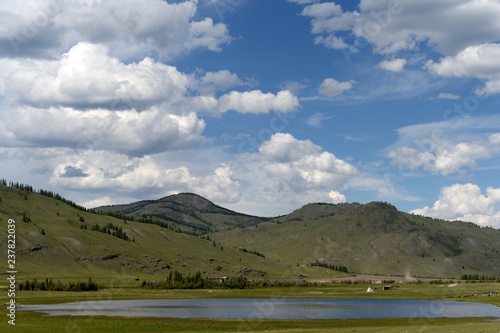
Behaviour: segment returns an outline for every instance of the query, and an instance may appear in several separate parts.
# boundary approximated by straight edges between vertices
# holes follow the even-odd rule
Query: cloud
[[[388,149],[388,156],[393,164],[402,171],[406,170],[411,171],[421,169],[431,173],[444,175],[463,174],[467,168],[472,169],[477,167],[479,162],[491,159],[498,155],[499,151],[496,145],[497,139],[497,134],[500,129],[500,117],[494,116],[471,117],[460,113],[456,117],[450,110],[449,120],[439,122],[409,126],[398,129],[398,141]]]
[[[500,145],[500,133],[493,133],[495,134],[491,134],[488,139],[489,139],[489,142],[494,145]]]
[[[389,71],[399,73],[403,71],[406,64],[406,59],[400,59],[402,58],[399,59],[387,60],[380,62],[378,66],[383,69]]]
[[[305,4],[314,3],[320,1],[318,0],[288,0],[286,1],[302,5]]]
[[[204,95],[214,95],[216,91],[223,91],[233,87],[243,85],[244,83],[237,75],[227,70],[222,70],[215,72],[207,72],[195,83],[193,88],[199,91]]]
[[[333,97],[341,95],[344,92],[350,90],[353,86],[354,81],[342,82],[340,82],[333,78],[325,78],[319,87],[319,94],[324,96]]]
[[[60,54],[78,41],[86,41],[90,43],[111,45],[112,53],[127,57],[132,54],[146,55],[152,53],[158,54],[163,58],[169,58],[197,48],[204,48],[214,51],[219,51],[223,45],[231,41],[226,25],[222,23],[214,23],[211,18],[203,18],[198,21],[194,20],[197,9],[197,1],[192,0],[173,3],[160,0],[144,0],[139,7],[133,0],[82,1],[57,1],[45,0],[34,2],[13,3],[6,0],[2,0],[3,14],[7,29],[0,30],[1,55],[9,57],[14,56],[38,57],[45,58]]]
[[[280,180],[293,190],[298,191],[302,191],[312,187],[317,189],[329,186],[337,188],[345,184],[349,177],[355,175],[358,171],[354,166],[344,161],[339,159],[331,153],[327,152],[322,152],[322,149],[308,140],[297,140],[292,135],[283,133],[278,133],[273,135],[269,141],[263,143],[259,151],[267,161],[263,167],[271,178]]]
[[[303,141],[295,139],[291,134],[283,133],[277,133],[272,136],[270,140],[263,143],[259,149],[260,153],[270,161],[275,162],[285,163],[299,160],[303,156],[313,153],[317,153],[321,151],[321,147],[314,144],[308,140],[303,140]]]
[[[89,175],[85,173],[81,170],[81,169],[70,166],[66,166],[62,175],[61,173],[61,177],[65,178],[82,177],[86,177]]]
[[[431,47],[444,54],[452,54],[470,45],[494,41],[498,40],[497,27],[497,18],[500,14],[500,4],[494,1],[472,1],[463,0],[453,1],[443,0],[439,1],[423,0],[419,1],[405,0],[398,1],[386,0],[375,1],[369,0],[362,0],[355,11],[343,11],[339,5],[331,2],[308,4],[303,10],[301,14],[312,18],[311,32],[316,35],[319,41],[338,41],[337,48],[343,48],[350,47],[355,49],[362,39],[371,44],[376,53],[391,54],[406,50],[417,50],[422,44]],[[347,46],[346,39],[351,41]],[[441,22],[448,22],[444,26]]]
[[[114,204],[114,202],[109,196],[106,196],[99,198],[81,203],[80,205],[89,209],[98,207],[110,205]]]
[[[329,198],[331,199],[332,203],[337,204],[346,202],[346,196],[337,191],[332,191],[328,193]]]
[[[488,187],[483,195],[480,187],[475,184],[468,183],[464,184],[456,184],[442,188],[440,194],[439,198],[432,207],[426,206],[419,209],[412,210],[411,213],[449,220],[456,220],[469,221],[484,226],[491,226],[495,228],[500,228],[500,188]]]
[[[296,94],[302,90],[306,88],[307,88],[310,83],[309,80],[305,80],[301,82],[297,81],[287,81],[281,84],[280,87],[281,89],[290,91],[291,93]]]
[[[0,135],[3,147],[69,147],[82,150],[89,149],[104,149],[134,155],[142,155],[167,151],[188,149],[200,146],[206,140],[201,136],[205,126],[205,122],[197,117],[195,113],[189,113],[181,115],[170,114],[161,108],[155,107],[139,112],[134,110],[124,111],[113,111],[102,109],[96,109],[85,111],[81,111],[70,108],[59,108],[39,109],[27,107],[18,109],[8,118],[3,117],[4,126]]]
[[[329,116],[324,113],[320,112],[317,112],[315,113],[307,119],[307,125],[318,128],[322,126],[325,121],[334,117],[335,116]]]
[[[15,96],[17,101],[30,104],[47,106],[58,105],[78,107],[106,106],[111,107],[126,106],[143,108],[153,104],[165,102],[174,103],[186,94],[190,80],[188,76],[180,72],[174,67],[157,62],[150,58],[146,58],[137,63],[125,64],[116,58],[109,56],[109,50],[108,46],[85,43],[78,43],[56,61],[23,61],[18,68],[12,71],[6,82],[8,95]]]
[[[460,99],[460,96],[451,93],[447,93],[441,92],[443,93],[438,93],[440,94],[436,97],[439,99],[454,100],[456,100]]]
[[[480,45],[470,46],[462,50],[453,56],[447,56],[443,58],[438,62],[430,60],[426,63],[425,68],[438,75],[446,77],[473,77],[487,80],[484,87],[476,89],[475,93],[479,95],[495,94],[500,93],[500,65],[498,61],[500,54],[500,44],[482,44]]]
[[[230,110],[234,110],[240,113],[253,113],[251,114],[268,113],[271,111],[275,111],[284,113],[296,111],[299,106],[299,102],[296,96],[287,90],[280,91],[276,94],[268,93],[264,93],[259,90],[253,90],[251,91],[241,92],[233,91],[220,97],[218,101],[217,108],[218,112],[226,112]]]
[[[400,168],[406,168],[411,170],[421,168],[432,173],[438,173],[445,176],[462,171],[464,167],[472,168],[476,167],[479,160],[489,159],[492,154],[491,149],[484,143],[465,143],[463,142],[455,144],[451,143],[444,139],[439,138],[438,140],[428,141],[424,144],[429,146],[424,150],[420,150],[406,146],[392,150],[389,154],[392,163]]]
[[[135,193],[139,196],[146,190],[149,196],[154,196],[161,193],[194,192],[220,202],[233,202],[238,200],[240,196],[240,183],[234,179],[229,165],[221,164],[211,174],[201,175],[193,175],[189,168],[185,166],[175,166],[168,162],[157,160],[152,156],[136,157],[131,158],[123,154],[100,150],[88,150],[79,154],[67,155],[66,159],[55,166],[50,180],[53,185],[74,190],[96,190],[117,193],[126,193],[131,194]],[[78,169],[87,176],[67,178],[66,172],[70,169]]]
[[[356,167],[328,152],[308,140],[298,140],[290,134],[277,133],[261,145],[260,150],[254,153],[242,153],[229,158],[213,156],[218,152],[210,152],[210,159],[198,158],[206,162],[202,167],[196,158],[188,157],[183,160],[178,160],[177,156],[186,156],[170,152],[153,155],[135,157],[120,153],[103,150],[66,151],[63,157],[58,154],[51,155],[51,185],[62,189],[98,193],[105,193],[113,199],[125,194],[128,198],[156,198],[163,195],[189,191],[197,193],[226,206],[232,209],[253,214],[270,215],[289,212],[301,205],[311,202],[345,202],[345,195],[341,193],[350,179],[358,174]],[[68,170],[78,170],[82,177],[67,177]]]
[[[356,167],[329,152],[325,151],[319,146],[308,140],[300,140],[288,133],[276,133],[268,140],[263,142],[258,152],[237,155],[234,160],[230,163],[235,177],[244,189],[241,194],[241,200],[230,205],[229,207],[239,211],[257,213],[263,215],[271,215],[288,213],[304,204],[312,202],[340,202],[346,198],[342,193],[348,181],[359,173]]]

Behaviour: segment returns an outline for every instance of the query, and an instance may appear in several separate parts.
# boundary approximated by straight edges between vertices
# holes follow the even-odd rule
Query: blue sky
[[[288,213],[309,202],[352,202],[387,201],[404,211],[451,220],[467,220],[486,226],[500,227],[500,98],[500,1],[363,0],[359,1],[267,0],[132,1],[104,0],[13,2],[2,0],[0,14],[3,23],[0,34],[0,173],[4,178],[52,190],[88,207],[156,198],[180,192],[194,192],[228,208],[252,214],[269,216]]]

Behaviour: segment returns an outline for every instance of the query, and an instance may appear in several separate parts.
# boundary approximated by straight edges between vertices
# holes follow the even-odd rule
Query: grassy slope
[[[263,270],[270,277],[275,277],[287,268],[279,263],[226,246],[221,251],[220,244],[214,247],[211,241],[185,234],[177,233],[159,226],[134,222],[127,222],[110,217],[77,210],[55,199],[42,196],[35,193],[25,193],[17,189],[0,186],[0,242],[1,252],[6,259],[7,220],[12,217],[16,222],[17,258],[18,279],[28,278],[83,279],[91,278],[112,284],[137,283],[135,279],[157,280],[163,278],[170,271],[165,265],[170,265],[170,270],[177,270],[184,273],[202,271],[211,276],[234,276],[240,274],[240,270],[246,268],[251,269],[249,276]],[[130,242],[102,233],[90,229],[96,223],[103,226],[109,223],[122,227],[130,238],[134,238],[135,242]],[[84,219],[89,229],[81,229],[80,216]],[[23,214],[30,216],[31,222],[27,223],[23,222]],[[6,260],[1,262],[1,270],[6,271]],[[117,254],[118,257],[106,260],[106,256]],[[46,235],[40,234],[43,228]],[[214,270],[219,266],[221,270]]]
[[[289,215],[255,226],[212,234],[211,237],[233,246],[243,246],[250,250],[260,252],[277,261],[291,265],[305,265],[318,260],[337,265],[344,265],[354,272],[361,273],[407,275],[433,277],[459,277],[463,274],[485,274],[500,275],[500,231],[488,228],[479,228],[471,223],[445,222],[398,212],[391,206],[371,203],[366,205],[308,205]]]
[[[338,265],[344,265],[358,273],[368,273],[427,276],[440,277],[458,277],[464,273],[500,274],[500,258],[497,252],[500,248],[500,230],[482,229],[469,223],[449,223],[402,214],[387,206],[367,205],[309,205],[289,215],[250,227],[215,233],[210,236],[218,242],[215,248],[210,241],[185,234],[180,234],[155,225],[123,221],[107,216],[83,212],[54,199],[0,185],[0,248],[6,259],[6,243],[7,219],[15,218],[17,228],[17,268],[20,273],[18,278],[93,279],[114,285],[137,284],[137,280],[160,280],[173,269],[184,273],[202,271],[207,275],[234,276],[244,272],[251,278],[264,271],[267,278],[330,278],[343,276],[345,274],[318,267],[307,267],[311,262],[319,260]],[[90,229],[96,223],[102,226],[111,223],[121,227],[134,242],[129,242]],[[235,247],[242,247],[265,254],[266,258],[239,251]],[[82,231],[80,217],[84,219],[89,229]],[[22,222],[23,213],[31,217],[31,223]],[[0,268],[4,272],[6,262],[2,262]],[[40,234],[42,227],[47,235]]]

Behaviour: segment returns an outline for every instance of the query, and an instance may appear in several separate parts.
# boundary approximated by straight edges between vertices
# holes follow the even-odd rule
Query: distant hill
[[[260,223],[269,219],[244,214],[232,211],[216,205],[210,201],[198,195],[190,193],[182,193],[169,196],[156,200],[147,200],[124,205],[115,205],[98,207],[93,210],[105,213],[109,213],[123,215],[131,217],[135,219],[143,219],[172,224],[181,230],[202,233],[213,232],[241,227],[251,226]]]
[[[309,204],[289,214],[255,226],[216,233],[210,236],[228,245],[239,246],[262,253],[268,257],[290,265],[297,264],[302,265],[318,261],[325,264],[346,266],[349,270],[358,273],[392,274],[431,277],[459,277],[464,274],[486,274],[500,276],[500,230],[489,228],[482,228],[472,223],[443,221],[400,212],[392,205],[380,202],[373,202],[365,204]]]
[[[7,219],[16,220],[16,267],[21,273],[18,278],[86,279],[90,277],[99,282],[116,285],[137,284],[138,280],[160,280],[173,270],[185,273],[201,272],[205,276],[240,276],[274,279],[288,278],[327,279],[355,274],[385,274],[443,278],[459,278],[462,274],[500,275],[500,230],[480,227],[472,223],[443,221],[400,212],[392,205],[380,202],[361,204],[309,204],[289,214],[272,219],[250,216],[222,208],[195,194],[184,193],[160,199],[108,207],[107,212],[149,219],[154,217],[166,223],[158,225],[134,221],[91,212],[54,193],[34,190],[28,186],[10,186],[0,183],[0,251],[7,258]],[[173,223],[186,231],[213,232],[199,236],[176,232],[169,227]],[[7,270],[5,261],[0,267],[1,274]]]
[[[0,253],[7,258],[7,219],[14,219],[16,228],[16,267],[19,272],[18,279],[51,278],[55,281],[67,279],[85,281],[90,277],[100,283],[116,285],[132,284],[138,286],[136,279],[152,281],[163,279],[172,271],[176,270],[186,274],[200,271],[205,276],[235,276],[244,275],[250,278],[276,278],[288,268],[281,264],[253,254],[247,253],[214,241],[208,237],[202,238],[178,232],[152,224],[129,221],[87,211],[72,202],[52,193],[43,191],[43,195],[29,187],[16,188],[0,184]],[[192,199],[199,198],[197,205],[211,207],[207,200],[191,195],[182,195],[176,198],[186,200],[184,204],[186,210]],[[0,264],[0,274],[5,274],[7,260]],[[307,275],[319,270],[306,269],[299,272]],[[212,207],[216,214],[226,212]]]

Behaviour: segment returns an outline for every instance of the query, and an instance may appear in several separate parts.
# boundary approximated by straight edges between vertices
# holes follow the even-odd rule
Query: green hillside
[[[183,273],[203,272],[203,276],[239,276],[276,278],[289,271],[283,264],[221,244],[184,233],[178,233],[157,225],[127,221],[104,215],[79,210],[59,200],[28,191],[0,185],[0,246],[3,257],[7,259],[7,220],[13,218],[16,222],[16,267],[19,272],[18,279],[46,278],[61,279],[86,279],[90,277],[97,281],[113,284],[137,283],[136,279],[149,281],[162,279],[171,271],[176,270]],[[97,224],[101,229],[110,224],[127,236],[130,240],[125,240],[103,232],[91,230]],[[304,274],[324,275],[326,270],[308,268],[299,272]],[[6,271],[7,260],[2,260],[0,266],[2,272]]]
[[[255,225],[268,219],[248,215],[232,211],[216,205],[204,198],[198,195],[190,193],[182,193],[155,200],[146,200],[124,205],[115,205],[98,207],[95,210],[100,212],[124,215],[139,220],[150,220],[156,222],[167,223],[174,226],[180,230],[201,234],[240,227]]]
[[[251,279],[327,279],[355,274],[387,274],[432,277],[459,277],[464,274],[480,274],[500,276],[500,230],[481,228],[471,223],[443,221],[406,214],[386,203],[350,204],[309,204],[288,215],[270,220],[261,219],[229,211],[193,194],[183,194],[153,201],[155,205],[175,206],[174,212],[182,210],[183,216],[202,217],[199,221],[210,221],[210,228],[230,229],[199,236],[176,232],[167,226],[121,219],[80,209],[74,204],[58,196],[37,193],[30,188],[20,188],[0,185],[0,249],[7,259],[7,222],[10,218],[16,220],[16,266],[19,280],[38,278],[94,280],[109,285],[137,285],[143,280],[154,281],[163,279],[174,270],[184,273],[202,272],[203,276],[245,276]],[[7,272],[6,259],[0,265],[1,272]],[[243,221],[253,224],[245,227],[237,227]],[[349,273],[341,272],[341,267],[347,267]],[[148,201],[130,205],[144,205]]]
[[[475,274],[500,275],[500,231],[492,228],[481,228],[473,223],[457,222],[450,222],[412,215],[400,212],[393,206],[385,203],[373,202],[366,204],[310,204],[290,214],[256,226],[216,233],[210,236],[232,246],[240,246],[261,253],[270,258],[285,264],[306,265],[318,261],[325,264],[346,266],[351,271],[357,273],[406,275],[428,277],[459,277],[464,274]]]

